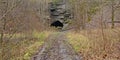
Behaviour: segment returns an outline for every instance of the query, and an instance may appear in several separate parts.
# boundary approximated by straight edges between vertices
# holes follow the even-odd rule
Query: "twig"
[[[20,4],[15,5],[12,7],[6,12],[1,16],[3,17],[0,17],[0,21],[1,20],[5,17],[6,17],[7,14],[11,12],[14,8],[18,6]],[[19,0],[19,2],[17,3],[21,3],[21,0]]]

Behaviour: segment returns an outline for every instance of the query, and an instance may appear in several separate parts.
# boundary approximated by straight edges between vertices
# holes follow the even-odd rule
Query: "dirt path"
[[[49,36],[48,40],[47,40],[42,48],[39,52],[40,53],[38,53],[31,59],[34,60],[81,60],[79,56],[75,53],[73,49],[69,44],[68,42],[67,44],[67,39],[65,35],[66,34],[62,32],[58,32],[58,33],[53,34]]]

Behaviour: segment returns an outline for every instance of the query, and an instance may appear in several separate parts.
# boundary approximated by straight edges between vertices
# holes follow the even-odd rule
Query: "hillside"
[[[120,1],[118,0],[0,0],[0,60],[120,60]]]

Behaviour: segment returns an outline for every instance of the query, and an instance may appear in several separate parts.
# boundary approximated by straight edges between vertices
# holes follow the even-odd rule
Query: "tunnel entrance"
[[[64,24],[59,21],[55,21],[53,22],[52,22],[50,26],[52,27],[59,28],[63,28],[64,25],[62,25]]]

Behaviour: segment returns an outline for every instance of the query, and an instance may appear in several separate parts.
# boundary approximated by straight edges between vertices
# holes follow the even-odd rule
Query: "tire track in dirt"
[[[57,32],[55,33],[50,35],[46,41],[45,42],[45,43],[38,53],[34,56],[33,56],[31,60],[81,60],[81,57],[77,54],[75,52],[68,42],[67,43],[67,39],[64,32]]]

